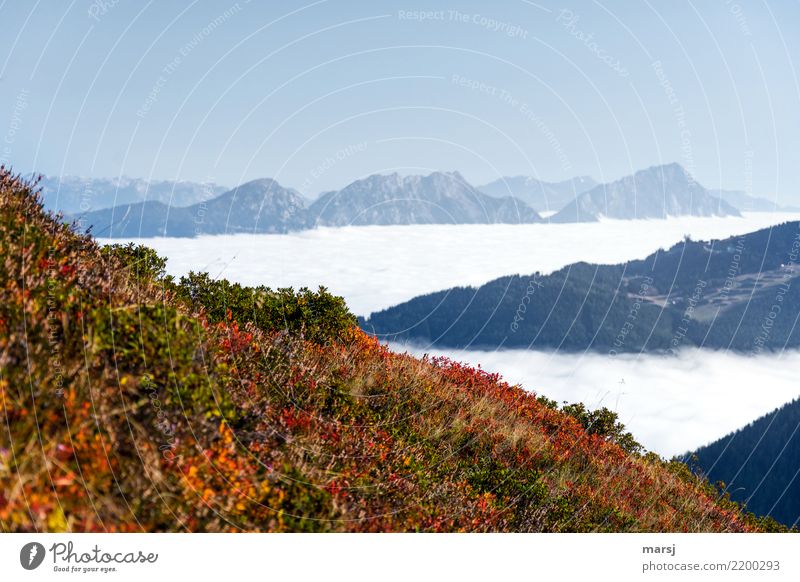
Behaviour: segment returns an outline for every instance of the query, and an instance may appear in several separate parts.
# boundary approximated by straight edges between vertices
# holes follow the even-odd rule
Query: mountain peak
[[[443,172],[444,175],[462,182],[467,182],[466,180],[461,173],[457,170],[452,170],[454,171]]]
[[[694,181],[690,172],[688,172],[680,163],[674,162],[665,164],[652,166],[646,169],[635,172],[635,176],[651,173],[658,174],[675,178],[683,178],[689,181]]]
[[[709,194],[680,164],[674,162],[641,170],[610,183],[598,185],[585,192],[551,218],[551,222],[592,222],[604,217],[616,219],[662,219],[671,216],[740,216],[738,210],[726,202]]]
[[[205,192],[200,201],[185,207],[168,206],[156,201],[103,209],[86,214],[82,220],[94,226],[94,231],[108,237],[137,237],[158,236],[189,237],[206,234],[259,233],[282,233],[303,228],[305,224],[305,204],[301,196],[294,191],[283,187],[274,179],[264,178],[250,181],[209,199],[209,192]]]
[[[245,191],[246,192],[255,192],[260,191],[265,192],[269,190],[287,190],[281,184],[272,178],[259,178],[244,183],[230,190],[229,192]]]
[[[477,191],[458,171],[446,172],[437,171],[426,175],[401,176],[396,173],[388,175],[373,175],[354,182],[339,191],[326,193],[318,198],[309,208],[309,217],[311,225],[342,226],[350,225],[451,224],[528,223],[541,220],[536,212],[521,201],[507,197],[503,199],[494,198]]]

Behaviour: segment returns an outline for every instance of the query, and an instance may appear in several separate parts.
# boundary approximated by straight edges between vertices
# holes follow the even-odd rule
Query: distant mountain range
[[[686,461],[712,482],[722,481],[733,499],[746,505],[748,510],[758,515],[768,515],[789,526],[798,524],[800,520],[800,429],[800,400],[795,400],[737,431],[695,451],[693,461],[688,455]]]
[[[583,176],[560,182],[552,182],[542,181],[529,176],[515,176],[513,177],[504,177],[487,184],[477,187],[480,191],[495,197],[504,197],[511,196],[521,200],[539,213],[548,212],[556,212],[580,195],[598,184],[591,177]]]
[[[699,184],[677,163],[649,168],[611,183],[598,185],[580,194],[551,218],[550,222],[592,222],[602,218],[623,219],[662,219],[671,216],[740,216],[739,211],[724,200],[711,196],[707,190]]]
[[[270,179],[252,181],[209,200],[184,207],[169,206],[159,201],[139,202],[66,217],[67,220],[78,220],[81,227],[91,227],[94,236],[115,238],[166,236],[177,237],[232,233],[280,233],[324,226],[373,225],[533,223],[542,221],[538,213],[522,202],[511,197],[495,198],[480,192],[470,185],[457,172],[447,173],[435,172],[427,176],[376,175],[354,182],[341,191],[325,193],[307,208],[301,194]]]
[[[184,207],[169,206],[159,201],[147,201],[90,212],[85,215],[66,217],[71,220],[79,220],[79,226],[90,227],[94,236],[114,238],[156,237],[160,236],[189,237],[203,234],[264,233],[283,233],[304,228],[306,224],[306,210],[303,200],[297,192],[283,187],[272,179],[262,179],[249,182],[209,200]]]
[[[312,204],[298,192],[270,179],[255,180],[223,193],[219,185],[184,182],[147,182],[127,179],[115,180],[45,179],[42,185],[47,207],[65,212],[66,220],[79,220],[81,225],[90,225],[95,235],[108,237],[191,236],[202,234],[245,233],[281,233],[323,226],[441,224],[515,224],[589,222],[605,219],[661,219],[673,216],[740,216],[737,206],[750,211],[793,210],[735,191],[709,191],[693,180],[678,163],[652,167],[608,184],[597,184],[587,176],[553,184],[522,176],[503,178],[476,189],[457,172],[434,172],[427,176],[373,175],[353,182],[341,190],[322,193]],[[116,200],[123,203],[113,207],[104,206]],[[539,212],[548,212],[546,219]]]
[[[309,207],[309,225],[314,226],[432,224],[455,224],[532,223],[541,221],[539,214],[525,203],[511,196],[495,197],[482,193],[471,185],[457,172],[435,172],[427,176],[373,175],[350,184],[342,190],[323,194]]]
[[[755,353],[766,350],[800,346],[800,291],[798,261],[800,253],[800,222],[791,222],[743,236],[707,242],[684,241],[641,260],[618,265],[573,264],[549,275],[507,276],[478,287],[459,287],[422,296],[372,315],[361,323],[364,329],[386,340],[409,340],[431,346],[457,348],[540,348],[573,351],[592,350],[611,353],[655,351],[668,352],[684,347],[701,346]]]
[[[56,177],[43,176],[39,184],[42,189],[43,200],[47,208],[67,214],[78,214],[120,205],[127,205],[139,202],[150,201],[181,207],[212,199],[229,189],[214,183],[201,183],[186,181],[148,181],[141,179],[124,177],[116,178],[84,178],[72,176]]]

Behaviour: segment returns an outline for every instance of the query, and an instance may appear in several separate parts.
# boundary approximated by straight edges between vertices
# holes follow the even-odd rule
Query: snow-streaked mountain
[[[530,176],[514,176],[512,177],[503,177],[482,186],[477,187],[480,191],[495,197],[504,197],[511,196],[519,199],[526,203],[539,213],[548,212],[555,212],[561,209],[579,195],[597,185],[596,181],[588,176],[581,176],[559,182],[550,182],[539,180]]]
[[[661,219],[671,216],[740,216],[739,211],[729,203],[713,196],[703,186],[698,183],[677,163],[651,167],[611,183],[598,185],[580,195],[548,220],[552,222],[592,222],[604,217],[618,219]]]
[[[324,193],[309,207],[309,226],[437,224],[455,224],[532,223],[541,221],[539,214],[522,201],[509,196],[498,198],[482,193],[471,185],[457,172],[435,172],[426,176],[402,176],[396,173],[388,175],[373,175],[352,183],[341,190]]]
[[[229,189],[214,183],[202,183],[187,181],[150,181],[122,176],[118,178],[87,178],[72,176],[55,177],[43,175],[40,184],[45,205],[48,209],[69,214],[75,214],[139,202],[152,201],[178,207],[187,206],[209,200]]]
[[[303,228],[306,221],[306,212],[302,198],[292,189],[285,188],[272,179],[259,179],[244,184],[207,201],[184,207],[169,206],[159,201],[151,201],[120,206],[71,217],[80,220],[79,225],[83,228],[91,227],[95,236],[115,238],[167,236],[172,237],[188,237],[203,234],[264,233],[282,233]]]

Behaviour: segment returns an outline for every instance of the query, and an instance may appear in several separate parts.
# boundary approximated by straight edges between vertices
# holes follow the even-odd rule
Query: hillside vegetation
[[[608,411],[588,412],[580,405],[562,409],[490,374],[443,359],[419,359],[392,352],[358,329],[342,300],[326,293],[242,287],[195,274],[178,282],[164,275],[164,261],[145,247],[103,247],[44,212],[32,187],[2,170],[0,180],[0,525],[6,531],[753,531],[774,527],[774,523],[747,515],[682,465],[639,453],[636,444]]]

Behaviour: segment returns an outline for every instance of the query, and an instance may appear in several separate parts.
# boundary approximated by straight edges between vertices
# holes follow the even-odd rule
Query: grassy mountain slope
[[[579,406],[565,411],[493,376],[446,360],[421,360],[393,353],[356,328],[342,301],[324,292],[250,289],[196,275],[177,282],[163,275],[164,262],[145,247],[101,247],[45,213],[30,187],[2,170],[0,180],[0,528],[4,531],[754,531],[771,525],[746,515],[679,464],[641,455],[608,415],[589,415]]]

